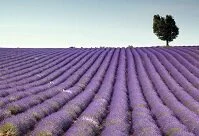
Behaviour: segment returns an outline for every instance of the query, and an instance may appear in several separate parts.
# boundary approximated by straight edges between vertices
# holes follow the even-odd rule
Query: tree
[[[179,33],[179,29],[176,25],[175,21],[171,15],[166,15],[166,18],[162,17],[161,17],[158,15],[154,15],[153,22],[153,31],[158,38],[164,41],[166,41],[166,46],[169,46],[169,42],[173,41],[173,39],[177,38],[177,37]]]

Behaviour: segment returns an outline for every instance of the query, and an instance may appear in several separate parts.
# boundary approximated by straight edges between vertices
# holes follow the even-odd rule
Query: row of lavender
[[[132,134],[141,136],[168,135],[190,136],[195,135],[199,135],[199,120],[198,116],[199,112],[199,51],[197,47],[175,47],[171,48],[137,48],[133,49],[129,48],[115,49],[108,48],[104,49],[25,49],[6,49],[2,51],[0,65],[0,135],[31,135],[35,136],[60,135],[74,136],[81,135],[106,135],[123,136]]]

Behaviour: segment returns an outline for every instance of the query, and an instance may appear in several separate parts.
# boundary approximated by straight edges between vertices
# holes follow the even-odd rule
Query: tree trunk
[[[170,41],[166,40],[166,46],[169,47],[169,42]]]

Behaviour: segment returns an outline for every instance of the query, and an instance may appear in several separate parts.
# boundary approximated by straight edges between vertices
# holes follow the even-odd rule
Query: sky
[[[153,22],[153,17],[156,13],[163,17],[168,14],[173,16],[179,29],[179,36],[169,45],[198,45],[199,41],[198,33],[199,35],[199,0],[0,0],[0,47],[40,48],[65,48],[73,46],[76,47],[97,47],[104,46],[119,47],[123,46],[126,47],[130,45],[137,46],[145,46],[166,45],[165,41],[160,41],[153,32],[152,26]]]

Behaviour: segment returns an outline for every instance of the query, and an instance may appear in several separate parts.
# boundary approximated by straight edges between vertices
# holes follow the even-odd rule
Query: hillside
[[[199,47],[175,47],[165,48],[161,47],[139,48],[79,48],[57,49],[16,49],[0,48],[0,136],[90,136],[94,135],[111,136],[126,136],[130,135],[137,136],[190,136],[199,135]]]

